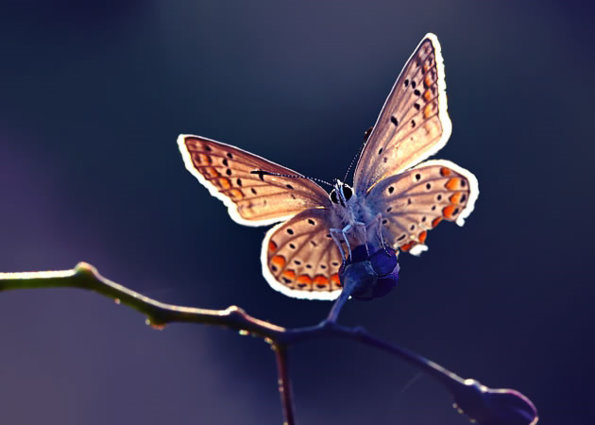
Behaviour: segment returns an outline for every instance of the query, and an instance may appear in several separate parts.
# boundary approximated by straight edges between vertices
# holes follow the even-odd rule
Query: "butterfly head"
[[[348,202],[353,196],[353,190],[350,186],[343,182],[338,179],[336,179],[334,183],[333,188],[329,195],[331,202],[341,205],[342,207],[346,207]]]

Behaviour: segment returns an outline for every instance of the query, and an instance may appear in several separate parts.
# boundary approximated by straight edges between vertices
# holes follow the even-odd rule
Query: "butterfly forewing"
[[[212,195],[222,200],[228,207],[229,213],[234,220],[242,224],[252,226],[271,224],[292,216],[308,208],[325,206],[329,203],[327,192],[309,179],[274,176],[258,172],[262,171],[296,177],[302,177],[299,173],[235,147],[198,136],[179,135],[178,144],[187,169],[208,189]]]
[[[451,123],[447,113],[443,60],[440,51],[440,45],[435,35],[427,34],[422,40],[402,70],[385,103],[365,146],[357,165],[354,177],[354,185],[358,193],[365,193],[381,179],[403,171],[435,153],[446,144],[451,132]]]
[[[341,288],[338,272],[341,262],[341,256],[337,247],[329,233],[329,211],[325,209],[309,209],[284,223],[277,225],[268,232],[263,242],[261,257],[264,276],[270,285],[275,289],[287,295],[298,298],[328,300],[334,299],[339,295]]]
[[[472,212],[478,193],[478,183],[473,174],[448,161],[442,160],[435,160],[425,162],[410,170],[383,180],[373,187],[367,198],[370,207],[382,215],[383,236],[388,244],[403,251],[410,251],[416,254],[426,249],[425,244],[427,231],[435,227],[442,221],[453,221],[462,226],[465,218]]]

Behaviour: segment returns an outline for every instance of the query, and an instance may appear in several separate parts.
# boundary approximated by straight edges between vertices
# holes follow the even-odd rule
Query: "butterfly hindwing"
[[[303,178],[280,177],[257,172],[262,171],[290,176],[301,177],[299,173],[235,147],[198,136],[188,135],[179,135],[178,144],[187,169],[207,188],[211,194],[224,202],[232,218],[238,223],[250,226],[255,226],[271,224],[292,216],[308,208],[328,205],[328,194],[313,181]]]
[[[269,284],[275,289],[291,297],[308,299],[331,300],[336,298],[341,291],[338,271],[341,264],[341,256],[337,247],[329,233],[329,213],[327,209],[319,208],[306,210],[286,222],[279,224],[268,231],[263,242],[261,257],[263,274]]]
[[[366,193],[372,186],[383,178],[397,174],[416,164],[435,153],[445,145],[451,133],[451,122],[447,113],[446,88],[443,61],[439,42],[434,34],[426,34],[406,64],[394,85],[386,101],[367,141],[357,165],[354,177],[354,187],[358,193]]]
[[[372,188],[367,199],[370,206],[381,214],[381,223],[383,227],[383,236],[388,244],[396,249],[417,254],[427,249],[425,245],[427,231],[435,227],[443,220],[453,221],[462,226],[465,219],[472,211],[479,192],[477,180],[472,173],[447,160],[432,160],[423,163],[403,173],[382,180]]]

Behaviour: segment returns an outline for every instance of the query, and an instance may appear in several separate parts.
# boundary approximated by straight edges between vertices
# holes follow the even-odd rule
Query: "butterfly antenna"
[[[301,179],[306,179],[321,183],[330,187],[334,187],[334,185],[324,180],[317,178],[298,175],[283,174],[270,172],[262,170],[254,170],[249,172],[251,174],[255,174],[259,175],[260,179],[263,180],[263,176],[267,175],[269,176],[273,176],[286,178]]]
[[[352,159],[348,168],[345,174],[343,181],[346,181],[353,166],[356,160],[359,156],[362,150],[363,146],[360,146],[360,147]]]
[[[358,150],[351,161],[349,166],[345,174],[343,181],[346,181],[353,166],[356,160],[360,155],[370,134],[373,129],[373,127],[369,127],[364,133],[364,143],[361,144]]]

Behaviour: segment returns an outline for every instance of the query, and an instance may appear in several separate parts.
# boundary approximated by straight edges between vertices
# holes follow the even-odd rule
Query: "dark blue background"
[[[342,176],[407,57],[426,32],[435,32],[443,45],[453,136],[439,155],[476,173],[482,194],[465,228],[444,224],[428,235],[430,250],[419,258],[401,256],[401,286],[387,297],[370,303],[349,302],[341,319],[348,324],[363,324],[376,334],[417,351],[463,375],[497,387],[513,387],[527,394],[538,406],[544,424],[592,423],[595,418],[592,384],[594,355],[593,194],[595,29],[587,1],[512,2],[440,1],[386,1],[249,1],[142,1],[98,2],[4,1],[0,15],[0,271],[68,269],[81,259],[93,263],[105,276],[165,302],[216,308],[239,304],[256,316],[289,326],[313,324],[324,316],[331,304],[290,299],[270,289],[260,275],[259,248],[265,229],[241,227],[230,220],[225,209],[185,170],[175,142],[179,132],[194,133],[237,145],[309,175],[327,179]],[[273,355],[264,343],[220,329],[176,324],[159,333],[150,329],[137,313],[91,293],[66,289],[0,293],[0,424],[161,424],[165,423],[272,424],[281,423]],[[326,340],[296,346],[291,352],[298,421],[303,424],[465,424],[441,387],[394,358],[348,341]]]

